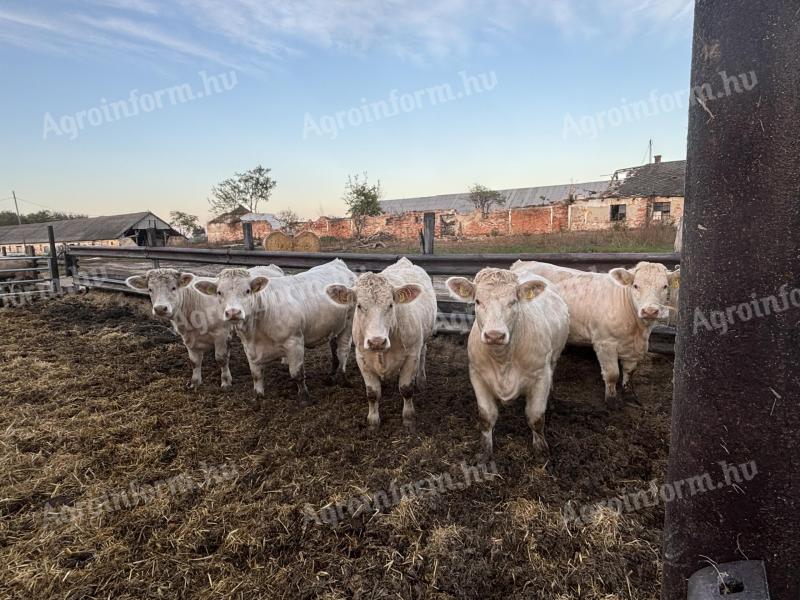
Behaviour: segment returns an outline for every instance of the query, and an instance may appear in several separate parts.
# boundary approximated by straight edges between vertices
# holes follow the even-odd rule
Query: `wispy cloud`
[[[29,32],[28,47],[34,47],[39,40],[43,48],[85,43],[147,53],[166,49],[185,59],[211,62],[227,66],[265,65],[321,48],[361,56],[372,52],[386,53],[407,61],[426,62],[461,56],[502,43],[509,37],[530,35],[531,26],[553,27],[560,35],[589,39],[603,35],[626,36],[654,29],[684,28],[694,2],[689,0],[293,0],[173,0],[156,3],[152,0],[84,0],[82,5],[65,10],[56,5],[49,11],[32,11],[29,6],[16,12],[0,11],[0,43],[19,40]]]

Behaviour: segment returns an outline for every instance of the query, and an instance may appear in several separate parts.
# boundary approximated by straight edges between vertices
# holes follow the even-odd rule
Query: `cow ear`
[[[194,288],[201,293],[210,296],[215,296],[218,290],[216,282],[211,281],[201,280],[194,283]]]
[[[671,288],[676,289],[680,287],[680,267],[676,267],[674,271],[668,273],[668,281]]]
[[[393,293],[394,301],[400,304],[407,304],[414,301],[422,292],[422,287],[416,284],[408,284],[398,288],[394,288]]]
[[[252,293],[256,294],[265,289],[269,282],[269,279],[266,277],[260,276],[253,278],[250,282],[250,288]]]
[[[463,277],[451,277],[445,282],[451,296],[457,299],[464,300],[470,300],[474,299],[475,287],[474,283]]]
[[[543,281],[536,279],[519,284],[517,287],[517,296],[519,300],[528,301],[535,299],[539,295],[546,290],[547,284]]]
[[[126,279],[125,283],[129,287],[136,290],[146,290],[148,287],[148,281],[146,276],[138,276],[132,276]]]
[[[355,303],[355,291],[345,285],[337,284],[329,284],[325,289],[328,298],[333,302],[340,305],[349,306]]]
[[[609,274],[615,282],[622,286],[628,286],[632,284],[634,280],[634,275],[628,270],[621,268],[615,268],[610,271]]]
[[[180,287],[185,287],[189,285],[193,280],[195,276],[191,273],[186,272],[180,274],[178,282]]]

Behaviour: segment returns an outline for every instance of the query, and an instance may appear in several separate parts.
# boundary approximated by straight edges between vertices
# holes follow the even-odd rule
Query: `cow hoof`
[[[407,429],[408,433],[412,434],[416,434],[417,432],[416,424],[415,420],[408,419],[404,419],[403,422],[404,427]]]
[[[232,388],[232,384],[229,382],[227,383],[222,383],[221,385],[221,389],[224,390],[229,390]]]
[[[347,377],[346,374],[338,370],[336,373],[332,375],[332,383],[340,387],[349,388],[353,388],[352,384]]]
[[[201,384],[198,382],[191,381],[186,385],[187,389],[195,391],[199,389]]]
[[[368,427],[371,431],[375,431],[379,429],[380,425],[380,419],[381,418],[377,417],[368,416],[367,421]]]
[[[549,455],[549,447],[544,437],[536,433],[533,433],[532,440],[532,445],[534,453],[542,455]]]
[[[617,396],[606,396],[605,401],[606,405],[609,410],[617,410],[621,408],[625,403]]]
[[[311,406],[315,403],[313,399],[307,394],[298,395],[298,404],[303,408]]]

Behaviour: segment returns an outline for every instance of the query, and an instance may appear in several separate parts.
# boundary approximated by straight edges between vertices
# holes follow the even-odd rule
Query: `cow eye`
[[[639,290],[639,286],[635,284],[634,283],[633,288],[638,291]]]
[[[668,285],[664,285],[663,288],[664,289],[668,289],[669,286]]]
[[[172,291],[176,291],[177,289],[177,287],[172,287]]]
[[[481,302],[480,301],[476,299],[475,302],[476,305],[481,305]]]
[[[217,294],[218,296],[222,296],[222,292],[220,291],[218,291]]]
[[[357,309],[362,310],[362,306],[361,304],[357,304]]]
[[[250,289],[246,289],[245,292],[246,295],[248,295],[252,292],[251,291]]]
[[[389,309],[392,309],[394,306],[394,304],[392,303],[389,304]]]

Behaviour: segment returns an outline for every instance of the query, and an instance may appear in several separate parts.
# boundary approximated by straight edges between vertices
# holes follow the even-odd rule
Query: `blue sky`
[[[666,160],[685,158],[687,107],[677,100],[688,91],[693,3],[686,0],[419,0],[123,0],[7,1],[0,5],[0,103],[0,200],[17,192],[25,213],[43,207],[95,215],[150,209],[164,217],[173,209],[208,217],[207,200],[211,186],[238,171],[261,164],[272,169],[278,185],[266,211],[292,208],[305,217],[343,213],[341,197],[348,174],[365,172],[381,180],[386,198],[464,191],[475,181],[496,189],[602,179],[616,169],[643,163],[649,138]],[[653,109],[645,113],[623,108],[649,102]],[[464,77],[476,77],[479,84],[465,87]]]

